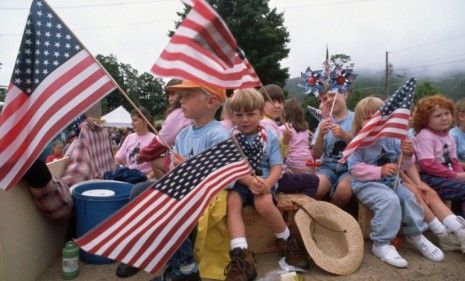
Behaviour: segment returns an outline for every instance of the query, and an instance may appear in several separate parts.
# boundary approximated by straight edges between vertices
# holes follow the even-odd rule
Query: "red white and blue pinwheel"
[[[352,69],[343,69],[340,65],[336,65],[332,72],[331,71],[328,83],[329,84],[329,88],[331,92],[335,92],[336,91],[342,94],[344,94],[350,91],[351,89],[352,83],[354,79],[355,81],[356,75],[357,74],[354,74]]]
[[[298,82],[298,86],[304,90],[306,94],[314,94],[317,98],[319,94],[319,93],[323,91],[324,89],[323,72],[322,70],[312,71],[309,66],[304,73],[301,73],[301,78],[303,81]]]

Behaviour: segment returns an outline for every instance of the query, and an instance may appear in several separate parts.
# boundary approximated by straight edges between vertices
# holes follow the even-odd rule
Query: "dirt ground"
[[[403,244],[399,251],[409,263],[408,267],[404,269],[398,269],[386,264],[381,261],[371,253],[371,242],[365,242],[365,254],[361,267],[354,273],[347,276],[337,276],[327,273],[320,269],[315,265],[312,266],[308,273],[304,274],[304,280],[308,281],[319,280],[419,280],[431,281],[432,280],[465,280],[465,255],[458,252],[446,252],[446,256],[444,261],[437,263],[428,261],[418,252],[409,245]],[[80,262],[80,275],[76,280],[118,280],[118,278],[115,274],[117,263],[106,265],[91,265]],[[277,252],[269,254],[256,255],[260,280],[279,280],[270,277],[270,273],[277,270],[277,263],[279,259]],[[46,272],[38,278],[38,281],[46,281],[61,280],[61,266],[60,259],[57,258],[56,262],[50,265]],[[136,281],[143,280],[150,280],[151,276],[147,273],[141,272],[132,277],[119,280]]]

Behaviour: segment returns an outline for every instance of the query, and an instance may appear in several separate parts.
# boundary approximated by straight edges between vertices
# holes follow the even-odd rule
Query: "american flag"
[[[243,157],[234,140],[229,139],[185,161],[177,167],[173,171],[126,205],[111,217],[76,241],[82,249],[91,253],[108,257],[145,270],[154,274],[162,268],[191,232],[205,209],[214,196],[232,182],[243,176],[251,173],[249,164]]]
[[[404,139],[407,134],[409,126],[410,110],[412,103],[413,95],[416,84],[416,78],[411,78],[390,97],[386,100],[385,105],[380,108],[368,122],[352,140],[347,146],[343,152],[343,157],[339,162],[343,163],[348,159],[349,155],[355,151],[358,147],[370,145],[378,139],[382,137]]]
[[[237,44],[236,40],[223,20],[211,6],[204,0],[182,1],[193,7],[171,38],[168,44],[154,65],[151,70],[155,75],[174,77],[203,83],[222,88],[234,89],[261,86],[261,82],[254,70]]]
[[[50,7],[43,0],[36,0],[32,2],[25,29],[4,105],[0,118],[0,189],[10,190],[23,175],[49,142],[74,119],[89,108],[96,102],[115,89],[115,85],[107,74],[96,62],[93,56],[89,54]]]
[[[322,120],[323,120],[323,118],[321,110],[318,109],[314,107],[310,106],[307,107],[307,108],[311,115],[319,122]]]

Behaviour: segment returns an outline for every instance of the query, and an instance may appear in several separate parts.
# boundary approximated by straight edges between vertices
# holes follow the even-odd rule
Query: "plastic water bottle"
[[[62,269],[63,279],[66,280],[70,280],[75,278],[78,277],[79,273],[79,248],[74,241],[70,241],[65,244],[65,245],[62,251]]]

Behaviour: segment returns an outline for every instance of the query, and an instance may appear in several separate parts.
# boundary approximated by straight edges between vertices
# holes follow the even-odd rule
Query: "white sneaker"
[[[443,234],[437,236],[439,244],[439,247],[444,251],[455,251],[462,250],[461,245],[456,234],[452,232],[445,232],[447,233]]]
[[[429,260],[438,262],[443,260],[444,259],[444,255],[442,251],[427,239],[427,238],[421,234],[419,239],[412,239],[410,236],[406,235],[406,240],[412,245],[420,251],[423,255],[424,256],[429,259]]]
[[[391,245],[389,245],[375,246],[373,243],[372,252],[384,262],[385,262],[395,267],[402,268],[407,267],[408,263],[397,251],[395,247]]]
[[[463,225],[463,227],[454,233],[457,238],[459,243],[460,243],[462,253],[465,253],[465,220],[463,217],[459,216],[457,216],[458,221]]]

